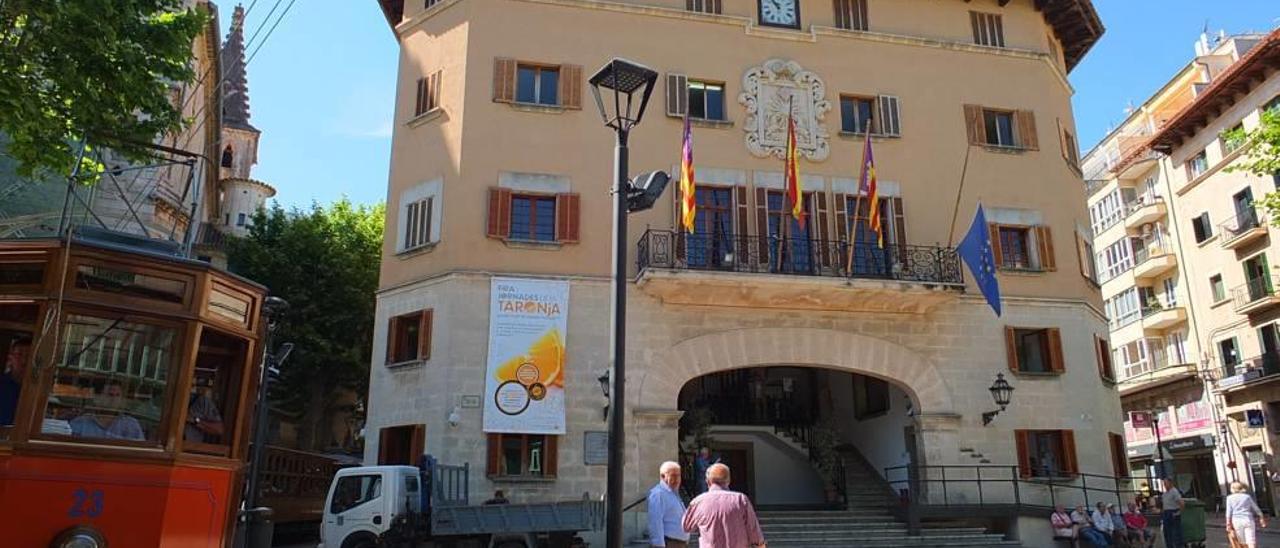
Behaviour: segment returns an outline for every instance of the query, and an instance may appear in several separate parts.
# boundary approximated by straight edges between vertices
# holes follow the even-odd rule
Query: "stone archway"
[[[898,385],[911,396],[921,414],[938,415],[954,415],[956,411],[949,389],[932,362],[918,353],[890,341],[860,334],[831,330],[803,328],[756,328],[717,332],[690,338],[656,354],[646,365],[637,381],[630,384],[635,409],[675,409],[679,391],[686,382],[706,374],[735,369],[782,364],[826,368],[878,377]]]

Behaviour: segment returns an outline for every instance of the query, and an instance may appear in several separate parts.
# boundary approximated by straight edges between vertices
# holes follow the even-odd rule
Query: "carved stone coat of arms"
[[[795,119],[798,150],[802,156],[812,161],[824,161],[830,153],[829,136],[824,123],[825,115],[831,108],[830,102],[825,99],[825,83],[814,73],[804,69],[796,62],[782,59],[770,59],[760,66],[749,69],[743,77],[743,91],[739,96],[739,102],[747,109],[744,127],[746,148],[755,156],[785,158],[788,110]]]

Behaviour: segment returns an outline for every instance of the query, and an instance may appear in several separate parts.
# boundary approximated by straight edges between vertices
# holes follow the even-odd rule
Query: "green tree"
[[[169,92],[172,84],[192,81],[194,74],[191,68],[192,42],[208,19],[204,13],[182,7],[182,0],[0,0],[0,131],[9,136],[8,153],[17,160],[19,175],[27,177],[44,172],[68,175],[78,149],[77,141],[84,139],[87,146],[107,145],[133,159],[142,158],[144,149],[128,143],[151,143],[157,136],[181,129],[183,119]],[[97,162],[85,162],[93,175],[102,171]]]
[[[271,294],[285,299],[290,305],[280,322],[275,341],[295,343],[295,348],[282,370],[281,380],[272,394],[272,406],[300,419],[299,445],[308,450],[323,449],[332,442],[326,429],[336,409],[331,402],[335,393],[351,389],[363,400],[366,394],[384,221],[384,205],[354,205],[345,198],[327,207],[313,204],[310,210],[285,210],[278,205],[257,212],[248,237],[233,239],[228,248],[230,270],[268,287]]]
[[[1247,147],[1240,161],[1226,169],[1232,172],[1243,172],[1259,176],[1270,177],[1280,175],[1280,104],[1264,109],[1259,126],[1250,131],[1237,130],[1225,133],[1222,138],[1238,146]],[[1280,192],[1270,192],[1259,202],[1269,215],[1270,223],[1280,227]]]

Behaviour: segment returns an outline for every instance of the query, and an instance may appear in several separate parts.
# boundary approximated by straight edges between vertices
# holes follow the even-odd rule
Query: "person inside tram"
[[[16,408],[21,389],[22,378],[29,360],[31,348],[31,340],[19,337],[11,342],[6,355],[4,372],[0,376],[0,426],[10,426],[14,424]]]
[[[79,437],[130,440],[143,441],[145,437],[142,427],[135,418],[123,412],[125,407],[124,388],[118,381],[107,381],[94,399],[93,406],[97,411],[86,411],[69,422],[73,435]]]
[[[217,405],[211,395],[212,388],[206,386],[195,386],[189,401],[187,416],[187,421],[184,428],[184,440],[202,443],[220,443],[224,428],[223,420]]]

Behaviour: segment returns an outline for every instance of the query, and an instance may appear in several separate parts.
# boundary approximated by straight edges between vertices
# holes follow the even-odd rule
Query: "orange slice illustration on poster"
[[[500,382],[515,380],[527,386],[532,384],[531,379],[548,387],[555,386],[563,388],[564,344],[559,330],[553,327],[533,343],[525,353],[512,357],[499,366],[495,372],[495,378]]]

